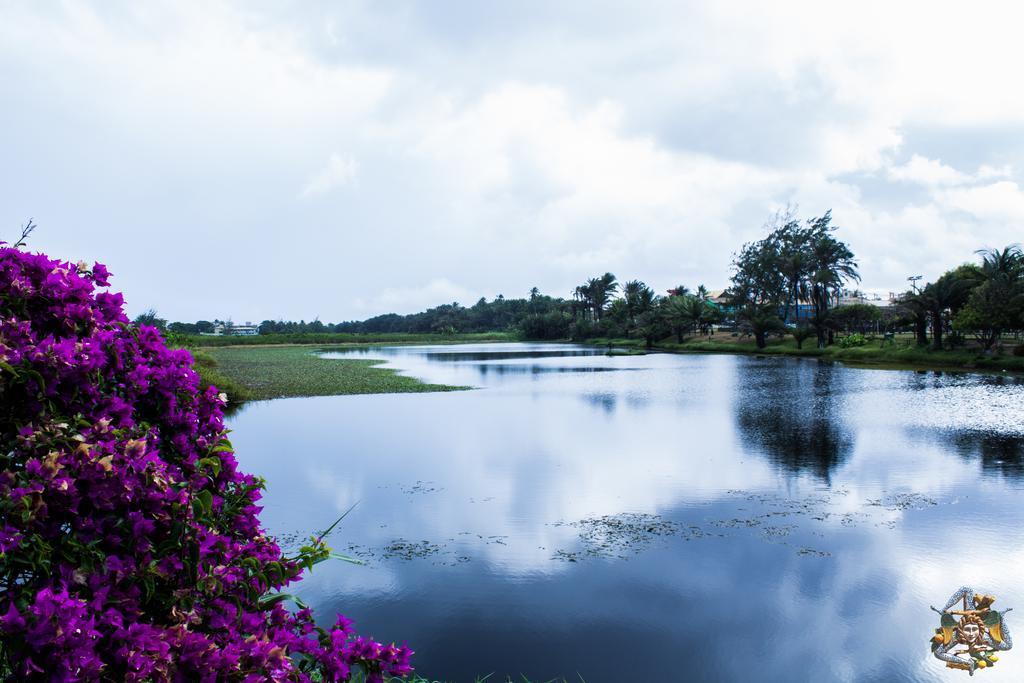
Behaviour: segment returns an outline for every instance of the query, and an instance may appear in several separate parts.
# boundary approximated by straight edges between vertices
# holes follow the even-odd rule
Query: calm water
[[[252,404],[230,421],[242,466],[268,479],[263,521],[285,541],[317,531],[358,500],[359,505],[331,537],[334,548],[366,558],[367,567],[327,562],[299,585],[299,591],[327,620],[337,610],[355,619],[361,632],[414,645],[419,673],[461,683],[489,673],[606,681],[967,680],[931,657],[927,643],[938,618],[932,611],[963,583],[998,596],[997,607],[1016,607],[1006,621],[1024,641],[1024,381],[1001,376],[854,369],[807,360],[665,355],[607,357],[598,350],[563,345],[505,344],[382,348],[350,355],[385,358],[396,368],[426,381],[479,387],[465,392],[291,399]],[[979,674],[987,682],[1024,680],[1024,647]]]

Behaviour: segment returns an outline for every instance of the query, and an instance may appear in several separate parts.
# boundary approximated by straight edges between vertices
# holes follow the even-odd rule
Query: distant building
[[[708,292],[708,300],[720,308],[729,305],[729,297],[726,296],[726,290],[712,290]]]
[[[888,299],[884,298],[877,294],[873,293],[867,293],[856,291],[843,290],[837,300],[836,306],[841,306],[857,304],[865,304],[883,308],[894,305],[893,295],[891,293]]]
[[[226,333],[233,336],[254,336],[259,335],[259,326],[247,321],[244,325],[233,325]]]
[[[260,334],[259,330],[259,326],[247,321],[245,324],[235,325],[226,325],[222,323],[215,323],[211,332],[207,332],[199,333],[203,336],[255,336]]]

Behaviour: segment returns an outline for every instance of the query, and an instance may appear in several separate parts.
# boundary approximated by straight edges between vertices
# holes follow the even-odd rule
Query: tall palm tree
[[[859,281],[860,279],[854,255],[847,245],[826,233],[818,233],[811,244],[810,257],[809,293],[814,310],[814,319],[818,340],[818,347],[822,348],[826,345],[827,315],[832,302],[836,298],[844,283],[849,280]]]
[[[920,297],[931,319],[934,348],[938,350],[942,348],[943,334],[947,321],[947,311],[962,304],[966,298],[971,284],[950,274],[946,274],[933,283],[927,284],[921,293]]]
[[[602,277],[589,279],[587,285],[591,304],[593,308],[596,320],[600,320],[604,311],[608,304],[612,296],[618,288],[616,277],[607,271]]]
[[[649,307],[653,298],[653,291],[643,282],[639,280],[632,280],[625,283],[622,288],[622,291],[625,302],[627,314],[632,325],[635,322],[636,316],[646,311]]]
[[[927,332],[929,309],[927,300],[922,293],[908,291],[899,300],[902,305],[909,313],[914,325],[916,342],[918,346],[926,346],[928,342]]]

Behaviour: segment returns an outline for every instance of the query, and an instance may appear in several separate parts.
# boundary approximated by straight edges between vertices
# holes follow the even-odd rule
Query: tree
[[[928,324],[928,306],[927,299],[923,297],[921,293],[917,292],[908,291],[901,297],[900,302],[901,307],[905,310],[908,318],[914,329],[916,344],[923,347],[928,345],[928,338],[927,334]]]
[[[977,336],[986,350],[992,349],[998,342],[1002,332],[1022,329],[1024,323],[1024,257],[1019,246],[1011,245],[1001,250],[993,249],[982,250],[978,252],[982,257],[980,272],[982,282],[971,291],[966,303],[954,319],[954,328],[971,332]]]
[[[804,323],[799,323],[789,330],[795,341],[798,349],[802,349],[802,343],[814,333],[811,327]]]
[[[831,222],[831,209],[822,216],[807,220],[810,231],[808,287],[813,308],[812,324],[816,330],[819,348],[824,348],[827,342],[826,335],[831,336],[828,320],[828,312],[832,302],[837,296],[846,281],[860,281],[854,254],[845,243],[835,239],[830,233],[837,229]]]
[[[933,346],[937,351],[942,349],[944,331],[948,325],[950,312],[958,310],[966,301],[974,281],[958,277],[954,271],[950,271],[939,278],[936,282],[927,284],[921,293],[921,299],[928,312],[931,322],[933,341]]]
[[[652,308],[657,297],[652,289],[643,282],[638,280],[632,280],[625,283],[623,287],[623,298],[625,303],[626,311],[630,325],[635,325],[637,316],[647,312]]]
[[[676,337],[676,341],[682,345],[687,332],[697,329],[705,318],[707,304],[701,301],[691,294],[680,296],[671,296],[662,300],[662,314],[671,331]]]
[[[833,321],[846,332],[858,332],[863,334],[869,332],[872,325],[881,319],[882,315],[878,307],[870,304],[856,303],[837,307],[832,310],[831,315]]]
[[[730,302],[737,312],[737,321],[749,331],[753,332],[759,348],[764,348],[765,336],[769,331],[782,328],[782,323],[777,314],[786,297],[787,284],[779,269],[780,257],[777,240],[770,236],[757,242],[744,244],[739,253],[734,257],[733,266],[732,284],[727,293]]]
[[[159,316],[154,308],[149,308],[138,316],[133,320],[134,324],[141,326],[142,325],[147,325],[158,329],[164,332],[167,328],[167,321]]]
[[[644,339],[647,348],[651,348],[654,342],[671,334],[671,329],[663,312],[663,299],[654,295],[653,290],[649,290],[652,298],[649,305],[637,316],[633,334]]]
[[[600,320],[607,305],[618,288],[618,284],[615,276],[611,272],[607,272],[602,276],[588,281],[588,289],[591,305],[594,311],[596,320]]]
[[[743,310],[741,319],[746,330],[754,336],[757,348],[762,349],[766,347],[768,333],[785,331],[785,327],[778,315],[775,307],[768,305],[748,304]]]

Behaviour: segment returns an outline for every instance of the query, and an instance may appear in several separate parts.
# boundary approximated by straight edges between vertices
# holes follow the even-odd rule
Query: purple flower
[[[276,543],[265,535],[258,518],[262,481],[239,470],[225,437],[221,401],[213,388],[201,392],[188,351],[168,349],[156,329],[129,325],[120,294],[94,291],[108,285],[109,272],[101,263],[88,268],[0,246],[0,357],[13,370],[2,377],[6,410],[0,417],[0,452],[9,454],[0,467],[0,575],[19,575],[0,595],[0,668],[28,678],[56,680],[197,681],[307,680],[314,669],[323,680],[346,681],[358,665],[372,680],[409,674],[411,650],[356,636],[350,621],[340,615],[331,631],[318,630],[310,610],[291,611],[261,599],[268,590],[280,590],[301,577],[299,562],[284,557]],[[292,658],[302,656],[302,672]]]
[[[93,280],[97,286],[104,287],[110,286],[109,285],[108,279],[110,274],[106,267],[99,263],[95,263],[92,269]]]

